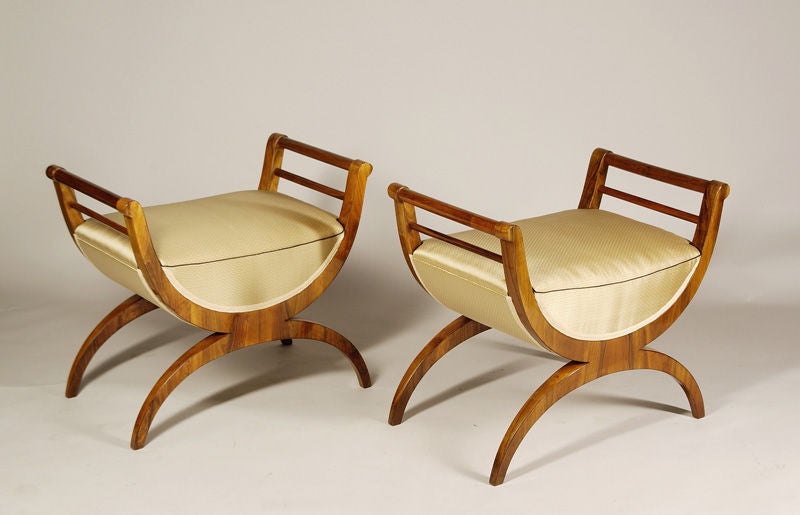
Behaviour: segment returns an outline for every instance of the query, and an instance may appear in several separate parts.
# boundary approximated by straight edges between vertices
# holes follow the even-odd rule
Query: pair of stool
[[[492,327],[570,360],[535,391],[509,426],[495,458],[489,483],[501,484],[516,449],[535,421],[562,396],[594,379],[622,370],[657,369],[674,377],[686,392],[694,417],[704,416],[703,400],[696,382],[687,369],[670,356],[644,348],[678,318],[697,290],[707,268],[715,244],[723,203],[729,192],[728,185],[680,174],[597,149],[592,155],[579,208],[511,223],[496,221],[393,184],[388,189],[394,202],[401,247],[412,274],[431,296],[461,315],[437,334],[416,357],[402,379],[390,407],[389,424],[400,424],[409,398],[424,375],[448,350]],[[134,200],[117,195],[53,165],[46,172],[54,184],[64,219],[77,247],[102,273],[134,293],[105,317],[89,335],[75,357],[67,382],[66,397],[76,396],[89,361],[108,338],[126,324],[158,307],[190,324],[213,332],[179,357],[156,382],[141,407],[132,431],[131,448],[144,446],[151,423],[166,398],[191,372],[229,352],[276,339],[287,345],[294,339],[312,339],[334,346],[350,360],[362,388],[371,386],[368,368],[355,346],[341,334],[320,324],[295,317],[332,283],[350,252],[359,224],[370,163],[349,159],[275,133],[269,139],[258,189],[145,208]],[[698,213],[693,214],[605,186],[609,166],[702,194]],[[599,208],[605,194],[694,223],[696,228],[691,242],[670,232]],[[344,192],[282,168],[284,151],[296,153],[346,171]],[[338,215],[277,191],[281,178],[342,201]],[[468,231],[448,235],[417,222],[417,208],[468,226]],[[104,215],[78,200],[77,192],[116,210]]]

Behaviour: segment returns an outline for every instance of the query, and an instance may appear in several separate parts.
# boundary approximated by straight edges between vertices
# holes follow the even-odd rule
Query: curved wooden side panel
[[[340,213],[338,218],[344,229],[344,236],[333,258],[325,269],[306,288],[290,299],[284,302],[289,316],[293,316],[307,307],[319,297],[330,285],[339,273],[351,250],[359,227],[362,212],[367,179],[373,169],[369,163],[354,159],[350,164]]]

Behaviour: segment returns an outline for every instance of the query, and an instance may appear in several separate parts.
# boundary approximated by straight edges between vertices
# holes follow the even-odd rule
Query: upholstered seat
[[[388,194],[394,199],[400,244],[411,272],[427,293],[460,315],[432,338],[411,363],[398,386],[390,409],[389,424],[401,424],[408,401],[422,378],[439,359],[461,343],[489,329],[497,329],[569,360],[534,391],[510,424],[496,454],[489,480],[494,486],[503,482],[514,452],[538,418],[564,395],[598,378],[626,370],[651,369],[667,373],[678,381],[688,398],[692,413],[697,419],[705,415],[701,392],[692,374],[673,357],[645,348],[677,319],[693,297],[703,279],[715,245],[723,204],[730,188],[722,182],[705,180],[653,166],[597,148],[592,155],[578,208],[509,223],[495,220],[392,183]],[[688,212],[605,185],[610,167],[701,194],[698,213]],[[605,194],[695,224],[695,232],[691,241],[663,229],[599,208]],[[417,209],[468,226],[469,230],[447,235],[417,221]]]
[[[155,251],[167,277],[178,291],[201,306],[220,311],[231,312],[251,311],[275,304],[290,297],[316,278],[333,256],[342,240],[343,228],[334,215],[315,206],[277,192],[253,190],[231,193],[193,200],[144,208]],[[128,237],[99,221],[90,219],[76,229],[74,237],[83,254],[107,276],[158,305],[163,304],[150,289],[137,265]],[[122,214],[114,213],[106,216],[113,221],[124,225]]]
[[[275,133],[268,140],[258,188],[180,202],[144,207],[137,201],[116,194],[54,165],[47,168],[47,176],[53,181],[65,223],[80,251],[103,274],[134,293],[109,313],[88,336],[74,358],[67,382],[66,397],[76,397],[89,362],[111,335],[130,322],[159,307],[183,321],[212,332],[186,351],[161,375],[142,404],[131,435],[131,448],[144,447],[152,420],[170,393],[196,369],[233,351],[277,339],[289,346],[295,338],[321,341],[339,350],[350,362],[362,388],[372,385],[368,370],[357,348],[339,332],[317,323],[295,317],[319,297],[333,281],[350,253],[360,221],[366,184],[372,168],[369,163],[348,158]],[[347,172],[343,191],[283,169],[283,155],[288,151]],[[276,190],[283,179],[341,201],[337,215]],[[117,210],[105,215],[78,201],[78,194]]]
[[[665,230],[607,211],[592,209],[576,209],[513,222],[522,232],[529,275],[535,295],[543,314],[556,329],[573,338],[595,340],[610,338],[630,332],[646,324],[662,313],[683,290],[699,260],[699,251],[687,240]],[[524,327],[515,313],[507,288],[502,264],[483,258],[469,251],[433,238],[425,241],[412,253],[411,259],[418,277],[428,292],[444,305],[477,321],[522,339],[539,343]],[[500,241],[482,231],[471,230],[451,235],[459,239],[499,254]]]

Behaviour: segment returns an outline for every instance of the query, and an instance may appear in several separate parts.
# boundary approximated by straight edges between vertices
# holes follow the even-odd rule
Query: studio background
[[[800,4],[795,2],[513,1],[487,2],[277,2],[80,2],[0,0],[0,168],[5,188],[1,216],[0,349],[0,463],[0,511],[5,513],[278,512],[523,512],[534,506],[564,512],[637,513],[648,512],[782,512],[798,503],[800,449],[790,430],[800,417],[792,392],[800,386],[796,340],[800,299],[797,146],[800,80]],[[505,427],[530,393],[558,364],[498,333],[469,344],[430,373],[411,401],[427,406],[395,429],[385,423],[393,390],[415,353],[454,315],[428,298],[414,282],[401,256],[386,186],[394,181],[497,219],[513,220],[576,207],[590,153],[596,147],[731,185],[714,258],[700,291],[677,325],[656,342],[696,373],[710,415],[697,422],[685,413],[686,400],[672,381],[641,375],[604,381],[542,417],[517,453],[504,486],[491,489],[485,480]],[[177,389],[154,422],[154,439],[135,453],[126,444],[134,416],[153,381],[200,333],[158,313],[110,342],[93,363],[100,370],[77,399],[63,399],[63,385],[72,357],[90,328],[126,294],[85,262],[67,235],[45,167],[54,163],[147,206],[257,186],[267,136],[274,131],[373,164],[360,231],[343,272],[310,312],[351,339],[369,364],[376,385],[361,392],[344,360],[310,345],[282,359],[277,372],[269,345],[220,360]]]

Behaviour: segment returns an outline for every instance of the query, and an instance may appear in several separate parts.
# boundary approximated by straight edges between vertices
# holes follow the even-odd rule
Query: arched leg
[[[563,366],[547,379],[529,398],[519,411],[507,430],[498,450],[495,458],[490,477],[490,484],[495,486],[503,483],[508,467],[515,452],[531,427],[549,407],[570,392],[598,377],[594,367],[589,363],[572,361]]]
[[[673,358],[667,355],[657,351],[644,349],[636,353],[634,364],[634,369],[648,369],[660,371],[668,374],[674,378],[680,384],[688,399],[692,414],[696,418],[701,418],[705,415],[703,398],[697,382],[692,375],[683,365]]]
[[[490,328],[465,316],[460,316],[440,331],[419,353],[410,365],[398,386],[391,405],[388,421],[390,425],[396,425],[401,422],[408,402],[414,390],[425,374],[441,357],[464,341]]]
[[[69,398],[75,397],[79,392],[82,378],[89,363],[101,346],[117,331],[135,319],[157,308],[157,306],[138,295],[133,295],[121,303],[108,314],[102,320],[88,336],[75,357],[67,381],[65,396]]]
[[[169,367],[154,385],[143,404],[135,422],[131,440],[131,449],[138,449],[144,446],[151,423],[160,407],[168,396],[183,380],[200,367],[236,349],[233,339],[233,335],[224,333],[213,333],[196,344],[188,350]]]
[[[702,395],[696,381],[689,371],[675,359],[658,351],[643,349],[635,353],[631,364],[624,368],[610,367],[602,371],[592,364],[572,361],[557,371],[535,391],[522,407],[510,425],[497,452],[490,477],[490,484],[499,486],[504,480],[508,467],[515,452],[529,430],[547,409],[567,394],[599,377],[612,373],[635,369],[650,369],[667,373],[678,381],[688,398],[693,416],[698,419],[704,417],[704,407]]]
[[[350,361],[357,376],[360,386],[364,388],[371,386],[371,379],[366,365],[361,355],[357,349],[352,343],[339,333],[332,329],[317,323],[309,321],[297,319],[290,319],[288,322],[290,338],[287,340],[296,339],[309,339],[324,342],[334,347],[342,352]],[[282,339],[283,343],[287,339]]]

